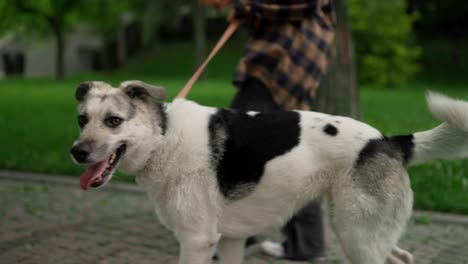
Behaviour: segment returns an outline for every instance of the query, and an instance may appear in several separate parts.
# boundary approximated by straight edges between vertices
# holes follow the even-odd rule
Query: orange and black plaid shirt
[[[331,0],[234,0],[234,6],[237,18],[246,19],[250,34],[244,53],[237,67],[233,82],[239,88],[247,78],[255,78],[262,82],[269,88],[276,103],[283,109],[294,109],[309,110],[314,98],[316,89],[325,73],[327,64],[327,52],[334,38],[335,28],[335,18]]]

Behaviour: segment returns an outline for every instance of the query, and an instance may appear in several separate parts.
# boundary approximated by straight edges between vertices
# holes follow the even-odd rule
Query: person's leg
[[[284,259],[303,261],[325,256],[325,243],[323,227],[323,222],[321,210],[321,205],[320,198],[308,204],[291,219],[283,228],[283,232],[286,240],[283,242],[284,254]]]
[[[247,111],[270,112],[275,111],[280,109],[274,101],[272,96],[267,87],[261,82],[257,80],[252,78],[247,80],[239,89],[232,102],[231,103],[230,108],[238,110]]]
[[[268,89],[263,83],[255,79],[252,78],[245,81],[243,85],[239,88],[237,93],[231,103],[230,108],[243,111],[248,111],[269,112],[276,111],[280,109],[275,102]],[[257,239],[253,236],[246,239],[246,247],[250,246],[257,243]]]
[[[283,228],[283,232],[285,236],[285,241],[281,244],[270,243],[277,254],[270,254],[276,257],[282,257],[293,260],[305,260],[320,257],[325,255],[324,235],[321,209],[319,200],[311,203],[305,207],[288,222]],[[253,79],[249,79],[244,83],[235,96],[231,104],[231,108],[246,111],[272,112],[281,109],[274,101],[267,87],[260,81]],[[254,236],[247,240],[247,245],[255,243]]]

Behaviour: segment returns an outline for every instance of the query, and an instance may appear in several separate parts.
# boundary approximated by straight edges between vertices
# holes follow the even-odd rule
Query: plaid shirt
[[[246,79],[253,77],[261,81],[269,88],[276,103],[283,109],[294,109],[309,110],[319,83],[325,73],[327,62],[326,58],[327,52],[334,38],[335,26],[335,19],[331,0],[234,0],[234,6],[237,18],[246,19],[250,34],[244,53],[237,67],[233,82],[239,88]]]

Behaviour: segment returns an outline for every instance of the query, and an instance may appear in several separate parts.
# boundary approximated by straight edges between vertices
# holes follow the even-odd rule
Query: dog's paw
[[[414,260],[413,256],[410,252],[400,249],[402,248],[396,247],[392,250],[392,251],[386,262],[386,264],[414,264]]]

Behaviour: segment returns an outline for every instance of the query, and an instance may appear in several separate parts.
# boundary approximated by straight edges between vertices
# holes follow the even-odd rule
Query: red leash
[[[176,97],[177,98],[185,98],[193,86],[194,84],[198,79],[210,61],[222,47],[232,35],[236,30],[240,23],[236,22],[232,22],[229,26],[225,31],[213,49],[209,55],[205,60],[199,67],[197,70]]]

